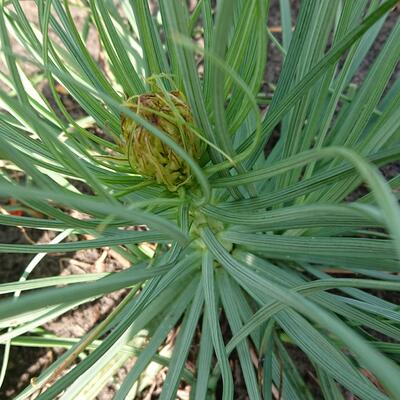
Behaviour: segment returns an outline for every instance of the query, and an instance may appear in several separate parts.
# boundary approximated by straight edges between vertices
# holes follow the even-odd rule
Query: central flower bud
[[[158,183],[164,185],[169,191],[173,192],[183,185],[190,185],[193,179],[189,165],[170,147],[165,144],[157,137],[127,116],[122,113],[121,118],[121,127],[125,140],[125,152],[129,162],[134,171],[142,175],[153,179]],[[183,94],[178,90],[167,93],[148,93],[130,98],[124,105],[168,135],[190,155],[195,159],[199,159],[202,152],[202,144],[199,138],[194,132],[192,115]]]

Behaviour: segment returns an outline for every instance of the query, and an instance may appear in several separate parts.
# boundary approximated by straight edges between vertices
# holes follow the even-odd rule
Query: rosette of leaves
[[[146,177],[152,178],[158,183],[164,185],[169,191],[174,192],[180,187],[191,185],[193,179],[189,164],[175,153],[173,149],[164,143],[150,132],[130,118],[122,113],[121,120],[121,129],[125,139],[125,147],[128,160],[134,171]],[[201,157],[202,144],[193,127],[193,118],[182,92],[176,90],[169,93],[148,93],[133,97],[126,102],[125,106],[151,123],[164,132],[178,144],[191,156],[197,160]]]
[[[10,0],[0,2],[0,35],[5,72],[1,72],[0,107],[0,194],[2,201],[0,224],[56,232],[51,244],[0,244],[1,253],[38,253],[21,273],[21,280],[0,283],[0,343],[4,348],[0,382],[6,374],[10,351],[19,351],[18,346],[63,347],[66,351],[13,399],[95,399],[124,365],[128,374],[116,387],[115,400],[139,398],[160,367],[166,371],[159,399],[164,400],[183,397],[181,389],[190,387],[190,397],[195,400],[247,398],[300,400],[318,398],[341,400],[351,395],[366,400],[398,399],[400,391],[399,349],[400,317],[396,295],[399,291],[400,215],[398,202],[399,176],[396,172],[385,179],[378,169],[400,159],[400,86],[395,74],[400,52],[400,26],[392,10],[399,0],[316,1],[302,0],[296,16],[288,0],[279,0],[282,34],[279,38],[268,26],[269,0],[200,0],[191,11],[183,0],[161,0],[152,9],[146,0],[84,0],[73,2],[86,17],[83,27],[75,24],[73,3],[66,0],[36,0],[38,21],[30,21],[24,10],[25,2]],[[29,276],[41,259],[52,254],[106,246],[130,264],[120,271],[39,277]],[[73,309],[122,288],[128,295],[105,319],[80,338],[57,337],[46,330],[46,324]],[[264,85],[268,40],[283,56],[279,78]],[[374,42],[384,43],[362,81],[356,76]],[[88,50],[87,34],[98,32],[104,69]],[[58,82],[85,113],[78,118],[60,99]],[[37,84],[44,78],[53,99],[44,96]],[[176,339],[170,352],[162,350],[172,330]],[[378,36],[385,21],[392,21],[392,28],[383,38]],[[15,38],[26,50],[22,58],[9,39]],[[195,132],[206,148],[200,160]],[[158,90],[152,90],[148,77],[159,77]],[[297,365],[302,352],[309,374]],[[121,113],[131,129],[121,131]],[[18,203],[25,215],[11,214]],[[240,376],[243,384],[235,389],[234,378]],[[315,384],[312,391],[308,385],[310,375]]]

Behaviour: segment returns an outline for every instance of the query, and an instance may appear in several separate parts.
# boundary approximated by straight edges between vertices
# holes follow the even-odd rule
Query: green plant
[[[1,253],[38,253],[19,282],[0,283],[0,294],[15,294],[0,301],[1,342],[6,346],[1,379],[6,371],[9,346],[62,346],[68,350],[15,398],[24,399],[41,390],[38,399],[53,399],[63,392],[62,399],[93,398],[130,356],[138,358],[114,398],[134,398],[141,374],[151,360],[169,367],[160,399],[174,399],[181,379],[192,385],[192,399],[214,398],[217,385],[222,382],[222,399],[233,399],[234,383],[229,358],[236,349],[250,399],[270,399],[280,393],[283,399],[313,399],[286,346],[295,345],[311,360],[324,399],[343,399],[342,386],[361,399],[400,399],[399,339],[400,333],[398,305],[378,296],[377,291],[399,291],[400,215],[397,199],[400,175],[386,182],[377,168],[400,158],[400,80],[388,85],[400,56],[400,23],[394,28],[361,85],[351,82],[397,0],[318,1],[302,0],[295,31],[291,29],[290,1],[280,0],[283,35],[282,44],[267,30],[268,0],[218,0],[214,10],[210,0],[200,0],[191,14],[182,0],[159,0],[160,15],[152,19],[147,0],[83,0],[76,3],[88,15],[82,28],[75,26],[68,0],[37,0],[38,23],[29,22],[19,0],[1,0],[0,27],[2,54],[9,72],[0,74],[4,89],[0,91],[0,154],[1,158],[0,193],[3,199],[12,198],[45,217],[0,214],[0,224],[58,231],[53,243],[37,245],[0,244]],[[119,273],[60,276],[25,280],[46,252],[67,252],[109,245],[133,264]],[[130,293],[106,319],[79,341],[52,336],[35,328],[77,306],[124,287]],[[163,173],[137,167],[141,152],[145,160],[151,159],[146,148],[134,148],[136,130],[143,130],[151,142],[179,161],[180,180],[163,180]],[[284,62],[271,99],[262,95],[268,36],[280,48]],[[103,73],[84,45],[91,26],[97,29],[107,67]],[[56,82],[60,83],[88,115],[76,121],[58,97]],[[171,357],[160,356],[159,349],[171,329],[180,327]],[[194,372],[185,365],[197,327],[201,332]],[[57,107],[52,107],[36,86],[37,80],[46,80]],[[263,149],[279,124],[279,141],[265,158]],[[354,201],[345,200],[364,181],[370,192]],[[60,243],[71,234],[91,234],[95,239]],[[13,52],[9,37],[17,38],[29,55]],[[158,98],[140,113],[137,98]],[[232,338],[223,337],[219,320],[228,320]],[[69,215],[68,208],[88,215],[83,220]],[[31,76],[23,69],[30,63],[40,70]],[[200,35],[205,45],[200,48],[191,39]],[[121,132],[121,117],[133,129]],[[68,369],[80,354],[86,355],[73,369]],[[146,230],[123,229],[136,225],[147,225]],[[149,115],[163,117],[163,123],[156,124]],[[142,243],[157,243],[155,251]],[[23,170],[23,183],[14,177]],[[161,98],[167,109],[156,108]],[[161,149],[151,160],[160,159]],[[139,339],[146,329],[147,340]],[[259,108],[268,103],[266,113]]]

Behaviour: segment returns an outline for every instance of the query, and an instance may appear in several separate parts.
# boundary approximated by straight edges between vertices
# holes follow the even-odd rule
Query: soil
[[[88,250],[65,254],[55,254],[46,256],[33,272],[31,277],[77,274],[81,273],[118,271],[126,267],[125,263],[108,249]],[[11,399],[29,383],[31,378],[37,376],[63,352],[59,349],[42,349],[18,347],[12,347],[9,365],[5,383],[0,390],[0,399]],[[125,291],[120,291],[80,307],[45,325],[45,329],[58,336],[71,337],[80,337],[108,315],[111,310],[120,302],[125,295]],[[18,280],[25,267],[31,259],[32,255],[15,254],[11,255],[0,254],[0,282],[8,282]],[[47,242],[52,239],[52,234],[44,231],[28,230],[24,234],[17,228],[0,226],[0,243],[28,243],[27,236],[36,242]],[[315,381],[311,362],[298,350],[291,347],[290,352],[316,399],[323,398]],[[356,79],[358,83],[362,81],[396,21],[394,14],[386,23],[378,39],[364,62]],[[268,52],[268,60],[265,81],[275,83],[279,75],[282,61],[279,51],[270,42]],[[231,363],[235,379],[235,399],[240,400],[248,399],[247,393],[237,357],[233,355]],[[128,370],[123,367],[114,379],[100,394],[96,399],[101,400],[113,399],[118,383],[122,382]],[[143,393],[143,399],[157,399],[166,371],[161,371],[153,385]],[[269,26],[279,28],[280,22],[278,0],[272,0],[269,22]],[[96,60],[100,62],[98,41],[95,35],[91,35],[88,47]],[[383,172],[388,179],[400,172],[400,163],[395,163],[384,168]],[[69,97],[65,96],[64,100],[67,107],[78,117],[82,112]],[[23,3],[27,15],[34,18],[35,5],[29,1]],[[294,11],[293,16],[294,22],[300,1],[290,1]],[[353,200],[364,193],[362,186],[349,200]],[[189,388],[181,387],[180,397],[185,399]],[[229,339],[230,334],[225,320],[224,324],[225,338]],[[81,18],[78,12],[74,11],[74,18]],[[400,68],[397,69],[396,77],[400,77]],[[392,301],[399,302],[399,298],[395,299],[391,298]],[[273,139],[278,139],[278,132]],[[192,351],[194,357],[195,347]]]

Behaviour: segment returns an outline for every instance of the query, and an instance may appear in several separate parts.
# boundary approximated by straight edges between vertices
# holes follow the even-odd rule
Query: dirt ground
[[[74,253],[48,255],[37,267],[31,277],[36,277],[97,272],[117,271],[126,267],[126,263],[108,249],[78,251]],[[41,370],[53,362],[61,352],[59,349],[44,349],[13,347],[11,353],[10,361],[6,380],[0,391],[0,399],[11,399],[27,385],[32,377],[38,376]],[[125,291],[119,291],[89,304],[84,305],[45,325],[44,328],[58,336],[71,337],[80,337],[105,318],[108,314],[125,295]],[[31,255],[14,254],[12,255],[0,254],[0,282],[7,282],[17,280],[32,257]],[[365,75],[395,22],[394,16],[388,20],[377,41],[361,68],[357,80],[361,81]],[[306,358],[297,350],[292,349],[290,354],[293,354],[299,369],[314,392],[317,399],[322,398],[317,389],[310,364]],[[268,64],[265,78],[266,82],[276,82],[279,75],[281,64],[281,58],[277,49],[270,43],[268,54]],[[0,243],[28,243],[27,239],[21,234],[20,229],[0,226]],[[232,367],[234,371],[236,388],[235,399],[244,400],[248,398],[243,380],[240,371],[237,358],[232,357]],[[96,399],[103,400],[112,399],[118,384],[126,375],[128,369],[122,368],[114,379],[101,393]],[[52,238],[50,233],[42,231],[27,230],[27,235],[35,241],[47,242]],[[280,23],[278,9],[278,0],[273,0],[270,16],[270,26],[279,27]],[[158,390],[162,383],[161,374],[152,390],[144,393],[142,398],[148,400],[158,398]],[[98,60],[99,46],[96,36],[92,35],[89,47],[93,52],[94,57]],[[400,172],[400,162],[387,167],[384,171],[388,177]],[[27,15],[34,15],[35,5],[30,1],[25,1],[24,5]],[[65,97],[66,105],[75,106],[69,97]],[[292,1],[294,11],[298,9],[299,1]],[[185,390],[181,390],[181,399],[185,398]],[[227,327],[225,337],[228,338],[229,334]],[[400,68],[395,76],[400,77]],[[74,18],[81,18],[77,13]]]

